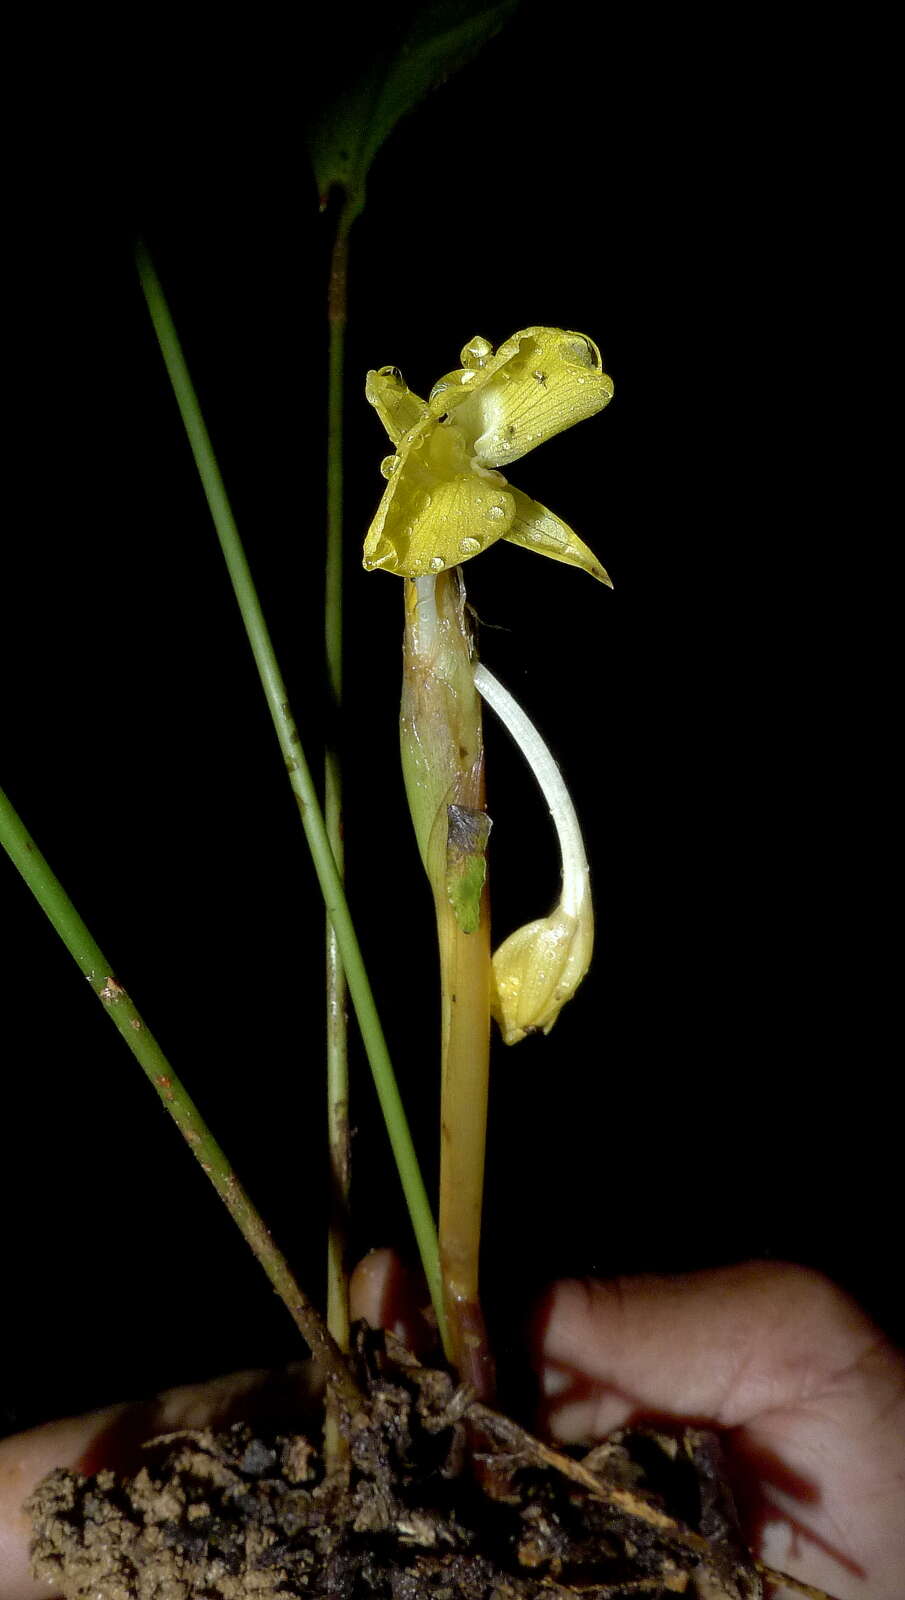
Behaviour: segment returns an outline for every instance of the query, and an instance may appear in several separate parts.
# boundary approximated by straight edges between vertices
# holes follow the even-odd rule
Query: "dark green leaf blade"
[[[352,215],[364,205],[366,180],[373,158],[398,121],[434,87],[469,61],[510,19],[520,0],[433,0],[428,5],[419,5],[385,45],[367,54],[360,68],[315,115],[308,127],[308,145],[322,204],[336,187],[344,191]]]

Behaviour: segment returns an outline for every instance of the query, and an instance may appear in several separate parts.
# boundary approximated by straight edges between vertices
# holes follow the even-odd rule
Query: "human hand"
[[[682,1277],[559,1282],[547,1293],[534,1321],[534,1351],[544,1397],[544,1421],[549,1432],[562,1442],[593,1442],[629,1422],[654,1418],[701,1422],[720,1430],[737,1490],[745,1534],[761,1560],[847,1600],[902,1600],[905,1595],[905,1359],[842,1291],[814,1272],[796,1266],[756,1262]]]
[[[902,1600],[905,1565],[905,1357],[893,1349],[848,1298],[822,1278],[801,1268],[754,1263],[681,1279],[626,1279],[615,1285],[561,1282],[547,1294],[535,1321],[535,1343],[549,1430],[562,1441],[592,1440],[641,1416],[704,1421],[720,1429],[739,1484],[748,1537],[760,1557],[848,1600]],[[166,1393],[139,1406],[117,1406],[0,1441],[0,1600],[52,1600],[28,1575],[28,1522],[21,1505],[42,1476],[53,1467],[137,1469],[140,1441],[165,1431],[291,1416],[303,1427],[318,1397],[310,1364],[300,1363],[279,1373],[249,1372]],[[352,1278],[353,1315],[387,1326],[417,1348],[428,1336],[416,1288],[389,1251],[367,1256]]]

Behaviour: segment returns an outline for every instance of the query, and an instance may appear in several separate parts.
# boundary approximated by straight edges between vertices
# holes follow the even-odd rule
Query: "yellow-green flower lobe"
[[[600,411],[613,395],[612,381],[603,370],[599,350],[587,336],[559,329],[533,327],[515,334],[494,353],[489,343],[477,335],[461,351],[462,366],[437,381],[427,404],[407,388],[397,368],[387,367],[368,374],[366,391],[398,452],[380,467],[389,482],[364,544],[364,564],[367,569],[382,568],[412,578],[425,577],[466,561],[502,538],[584,569],[606,584],[610,579],[586,545],[550,511],[510,486],[498,470],[565,428]]]

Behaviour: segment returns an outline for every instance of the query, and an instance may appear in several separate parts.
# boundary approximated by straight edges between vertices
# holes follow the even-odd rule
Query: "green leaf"
[[[498,0],[493,5],[481,0],[429,0],[394,28],[385,24],[386,11],[381,13],[382,34],[375,40],[338,37],[333,54],[342,73],[341,86],[315,114],[308,126],[307,141],[323,205],[336,187],[345,192],[350,218],[364,206],[366,180],[375,154],[398,121],[434,87],[472,58],[486,41],[501,29],[518,7],[519,0]],[[349,54],[357,51],[359,65],[350,67]]]
[[[486,875],[486,848],[492,824],[486,812],[450,804],[447,808],[448,829],[447,834],[447,893],[457,921],[464,933],[475,932],[480,923],[481,896]]]

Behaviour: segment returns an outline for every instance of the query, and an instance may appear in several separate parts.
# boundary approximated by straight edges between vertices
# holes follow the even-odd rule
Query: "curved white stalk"
[[[528,762],[547,803],[558,837],[562,860],[562,910],[577,918],[589,893],[589,868],[576,811],[559,769],[550,750],[522,708],[509,692],[482,663],[476,663],[473,680],[479,693],[503,723]]]

